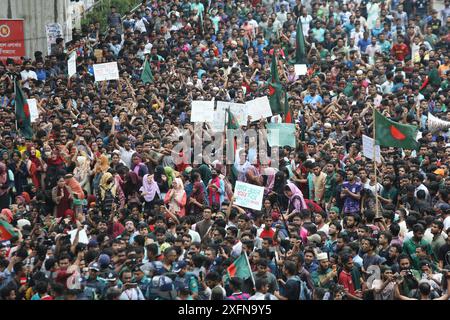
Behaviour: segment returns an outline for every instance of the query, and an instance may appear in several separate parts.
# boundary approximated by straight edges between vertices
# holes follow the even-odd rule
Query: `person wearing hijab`
[[[57,181],[57,185],[52,190],[52,198],[55,204],[54,213],[57,218],[63,218],[65,213],[67,209],[71,209],[73,200],[72,190],[66,185],[64,177],[60,177]]]
[[[38,188],[40,187],[40,177],[39,177],[36,164],[30,159],[30,153],[26,150],[22,155],[23,162],[27,165],[26,166],[29,176],[27,180],[27,184],[32,183]]]
[[[181,178],[175,178],[172,184],[172,187],[166,195],[164,201],[164,203],[169,205],[169,211],[173,213],[179,217],[185,217],[185,209],[187,198]]]
[[[164,172],[167,178],[168,184],[170,187],[172,184],[172,183],[176,177],[174,169],[170,167],[166,166],[165,168],[164,166]]]
[[[168,192],[169,188],[168,179],[165,173],[164,167],[160,165],[155,168],[154,179],[157,183],[161,193],[161,198],[164,199],[167,192]]]
[[[74,177],[72,174],[68,174],[63,178],[65,178],[65,182],[67,186],[71,189],[74,197],[73,202],[75,212],[78,214],[83,212],[83,205],[88,203],[85,200],[85,195],[83,190],[80,184]]]
[[[9,207],[11,203],[11,197],[10,190],[13,185],[13,181],[11,180],[10,179],[6,165],[2,162],[0,162],[0,209],[9,208]]]
[[[21,194],[23,191],[24,185],[25,187],[28,183],[27,179],[29,176],[29,174],[26,163],[22,160],[22,156],[19,151],[14,151],[12,156],[12,160],[9,165],[9,169],[13,172],[14,176],[15,192],[17,194]]]
[[[154,179],[154,175],[146,174],[143,178],[143,184],[141,188],[140,187],[141,194],[144,198],[145,202],[144,207],[144,211],[147,213],[151,212],[154,206],[155,200],[157,200],[161,198],[161,194],[158,185]]]
[[[97,162],[94,168],[94,173],[93,186],[92,184],[93,190],[98,190],[102,176],[103,174],[107,172],[110,167],[109,162],[109,161],[106,155],[102,154],[101,156],[97,158]]]
[[[265,189],[264,194],[267,195],[273,191],[275,180],[275,176],[278,171],[278,170],[272,167],[269,167],[269,164],[261,164],[260,171],[262,172],[260,172],[263,177],[263,178]]]
[[[189,214],[195,217],[195,221],[199,221],[202,219],[202,215],[203,209],[206,203],[206,200],[204,187],[203,183],[199,178],[198,180],[193,182],[193,187],[192,192],[189,199]]]
[[[82,189],[86,191],[89,195],[91,193],[90,176],[91,176],[90,161],[86,156],[78,156],[76,160],[77,165],[74,170],[73,173],[74,177],[80,184]]]
[[[225,197],[225,185],[224,181],[220,178],[217,171],[213,169],[211,172],[211,178],[208,182],[207,186],[208,201],[210,206],[213,207],[220,209]]]
[[[302,209],[307,209],[306,203],[304,199],[303,193],[301,191],[294,183],[288,182],[284,188],[284,193],[288,198],[289,199],[288,204],[288,215],[290,215],[297,212],[301,212]]]
[[[148,174],[148,168],[142,161],[142,157],[138,153],[134,153],[132,157],[132,162],[131,169],[137,176],[139,180],[139,182],[142,182],[142,178],[147,174]]]
[[[278,206],[279,204],[281,210],[285,211],[287,208],[288,203],[288,199],[284,193],[284,187],[286,186],[287,182],[287,174],[284,170],[280,170],[275,174],[274,183],[273,187],[271,192],[269,192],[269,196],[273,204],[274,203],[278,203]]]
[[[212,174],[210,169],[208,165],[204,164],[202,164],[198,169],[200,173],[201,177],[202,180],[205,185],[206,186],[211,179]]]
[[[2,219],[6,221],[11,224],[13,220],[13,216],[14,216],[11,210],[7,208],[3,208],[1,211],[0,215],[0,219]]]
[[[114,207],[118,207],[119,202],[117,188],[113,175],[109,172],[105,172],[102,176],[99,187],[97,197],[98,203],[102,214],[109,216]]]
[[[64,162],[58,151],[54,150],[55,151],[45,151],[46,161],[47,166],[44,180],[45,190],[52,190],[57,184],[58,177],[62,175],[66,174]]]

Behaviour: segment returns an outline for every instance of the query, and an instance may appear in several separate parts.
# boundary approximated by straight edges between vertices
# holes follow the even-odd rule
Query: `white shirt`
[[[444,230],[443,228],[444,231],[448,229],[449,227],[450,229],[450,215],[446,217],[443,222],[444,226]]]
[[[26,71],[27,70],[23,70],[20,74],[23,81],[25,81],[29,79],[38,80],[37,78],[37,74],[32,70]],[[28,88],[29,88],[29,83],[27,82],[25,83],[24,83],[23,87]]]
[[[119,300],[145,300],[144,296],[143,296],[142,292],[138,286],[137,288],[133,288],[123,291],[119,298]]]
[[[192,243],[193,242],[201,243],[201,238],[198,232],[195,231],[191,229],[189,231],[189,235],[190,235],[192,239]]]
[[[267,295],[260,292],[256,292],[253,296],[249,297],[248,301],[249,300],[266,300],[265,297]],[[278,300],[278,298],[273,295],[269,293],[269,299],[267,300]]]
[[[300,19],[302,26],[302,30],[305,37],[307,38],[310,27],[310,22],[313,20],[311,16],[309,15],[305,16],[307,17],[301,16],[300,15]]]
[[[130,149],[128,152],[125,148],[121,147],[120,147],[119,151],[120,151],[122,161],[126,164],[127,167],[131,169],[132,159],[132,155],[137,151]]]

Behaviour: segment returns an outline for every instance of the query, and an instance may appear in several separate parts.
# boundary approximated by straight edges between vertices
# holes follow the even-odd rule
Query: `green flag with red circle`
[[[397,147],[411,150],[415,150],[419,149],[420,145],[416,140],[418,129],[416,126],[403,124],[390,120],[386,117],[381,114],[378,110],[375,110],[375,144],[386,147]]]
[[[24,93],[19,84],[17,80],[15,82],[15,112],[16,116],[17,126],[20,131],[21,135],[27,138],[32,138],[33,134],[31,123],[30,111],[28,103]]]

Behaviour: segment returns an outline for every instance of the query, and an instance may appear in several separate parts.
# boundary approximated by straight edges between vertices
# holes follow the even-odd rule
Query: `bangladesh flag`
[[[15,82],[15,109],[17,125],[22,135],[26,138],[32,138],[33,134],[31,123],[30,112],[28,103],[24,93],[21,88],[17,80]]]
[[[141,80],[145,83],[143,84],[151,83],[155,80],[154,79],[151,69],[150,64],[148,61],[148,59],[145,59],[142,73],[141,74]]]
[[[417,135],[418,128],[416,126],[410,125],[401,124],[388,119],[384,116],[377,110],[375,110],[375,143],[378,145],[388,147],[396,147],[413,150],[417,150],[419,147],[419,143],[415,140]]]
[[[297,25],[296,32],[296,47],[295,58],[293,62],[296,64],[305,64],[307,63],[307,59],[305,41],[301,22],[299,18]]]
[[[285,98],[284,106],[285,108],[285,123],[293,123],[293,114],[288,102],[288,98],[289,98],[288,94],[286,91]]]
[[[7,222],[1,219],[0,220],[0,241],[5,241],[9,240],[13,237],[17,235],[16,233],[13,229],[12,225],[11,225]]]
[[[236,117],[234,115],[230,110],[231,109],[227,109],[228,120],[227,123],[227,129],[237,129],[239,128],[239,124]]]
[[[283,92],[282,86],[280,82],[277,67],[277,61],[275,55],[275,50],[272,57],[271,68],[271,78],[268,86],[269,90],[269,101],[271,109],[273,114],[280,114],[283,110],[281,104]]]
[[[241,279],[245,280],[251,277],[252,277],[252,272],[250,266],[250,265],[246,256],[245,253],[239,256],[227,269],[227,273],[230,278],[235,277],[241,278]]]

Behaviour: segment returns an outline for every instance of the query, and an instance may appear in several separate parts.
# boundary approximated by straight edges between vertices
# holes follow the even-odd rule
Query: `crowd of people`
[[[50,56],[37,52],[19,62],[8,59],[0,64],[0,201],[2,226],[0,254],[0,299],[6,300],[381,300],[448,299],[450,280],[450,153],[449,126],[430,128],[427,118],[431,114],[445,121],[450,120],[449,69],[450,2],[446,0],[442,9],[434,10],[435,1],[373,0],[318,0],[167,1],[144,1],[136,11],[127,13],[124,19],[112,6],[105,34],[96,21],[74,32],[71,43],[59,38]],[[221,162],[194,164],[185,154],[182,162],[176,160],[175,146],[186,136],[194,138],[194,124],[190,122],[192,100],[226,101],[241,103],[269,94],[271,56],[276,55],[279,76],[296,124],[296,147],[280,146],[278,168],[260,162],[260,153],[246,140],[232,165]],[[394,121],[419,127],[418,150],[381,146],[381,163],[375,163],[362,154],[362,135],[373,136],[373,107]],[[18,81],[28,99],[36,99],[39,115],[33,122],[33,137],[24,136],[16,126],[14,80]],[[237,180],[265,188],[261,210],[253,210],[236,205],[233,193]],[[300,22],[306,43],[307,75],[298,75],[290,62],[296,54],[296,26]],[[120,80],[94,82],[93,64],[117,61]],[[267,122],[284,121],[282,114],[266,119],[250,119],[245,128],[263,129]],[[67,61],[72,51],[76,53],[76,75],[67,77]],[[142,82],[144,62],[150,62],[153,79]],[[202,135],[211,135],[211,127],[205,124]]]

